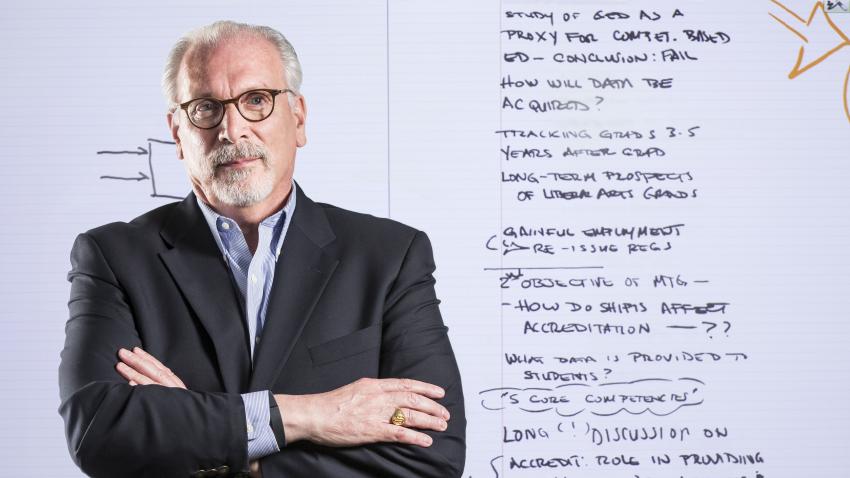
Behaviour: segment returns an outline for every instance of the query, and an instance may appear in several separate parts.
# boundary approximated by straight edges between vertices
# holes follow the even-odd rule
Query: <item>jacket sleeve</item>
[[[260,461],[264,476],[307,476],[311,470],[313,476],[342,476],[357,478],[380,476],[407,477],[460,477],[464,468],[466,447],[465,442],[466,423],[460,374],[447,333],[447,329],[442,320],[434,287],[435,281],[432,275],[435,269],[431,245],[425,233],[418,231],[413,238],[393,284],[386,298],[383,319],[383,338],[380,362],[380,378],[411,378],[439,385],[445,389],[446,395],[438,401],[449,410],[450,418],[447,430],[440,432],[419,429],[433,438],[432,446],[425,448],[408,444],[380,443],[348,448],[329,448],[306,442],[298,442]]]
[[[86,233],[77,237],[71,253],[69,316],[65,330],[66,336],[59,369],[60,405],[59,412],[64,421],[70,454],[82,471],[92,477],[190,476],[204,470],[203,476],[220,476],[247,470],[246,425],[243,401],[238,394],[204,393],[155,385],[131,387],[115,370],[118,349],[142,345],[135,322],[132,306],[94,238]]]

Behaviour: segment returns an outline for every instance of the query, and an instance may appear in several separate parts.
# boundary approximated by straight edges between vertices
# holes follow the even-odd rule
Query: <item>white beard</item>
[[[250,206],[260,202],[269,196],[274,188],[274,180],[264,158],[261,165],[254,164],[247,168],[221,170],[217,177],[212,177],[212,192],[219,201],[229,206],[240,207]],[[259,171],[253,170],[260,167]]]
[[[187,158],[184,162],[188,174],[203,184],[210,184],[210,194],[220,202],[229,206],[244,207],[253,205],[267,198],[273,190],[275,185],[273,176],[268,164],[268,154],[264,147],[246,142],[234,144],[228,144],[220,147],[200,161]],[[259,158],[251,165],[241,168],[218,168],[218,166],[246,157],[255,157]]]

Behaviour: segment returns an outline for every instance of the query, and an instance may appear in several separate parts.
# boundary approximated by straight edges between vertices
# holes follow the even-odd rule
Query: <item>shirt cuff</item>
[[[246,417],[247,451],[249,462],[280,451],[273,431],[270,425],[269,391],[266,390],[241,394],[244,405]]]

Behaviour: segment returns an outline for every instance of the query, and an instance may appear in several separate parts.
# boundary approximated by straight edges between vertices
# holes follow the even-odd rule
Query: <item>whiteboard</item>
[[[38,1],[6,5],[0,24],[2,82],[3,218],[13,226],[3,235],[2,344],[1,458],[16,476],[81,476],[68,456],[58,409],[57,370],[66,317],[68,254],[75,234],[107,222],[130,219],[189,191],[169,138],[158,79],[170,44],[191,28],[222,18],[270,25],[285,33],[299,53],[304,68],[308,145],[297,153],[296,180],[313,199],[405,222],[428,233],[435,249],[438,293],[464,380],[468,450],[465,477],[747,477],[850,476],[844,456],[850,443],[847,303],[850,227],[848,74],[850,19],[846,2],[765,1],[379,1],[325,2],[151,2],[131,6],[96,0],[76,5]]]

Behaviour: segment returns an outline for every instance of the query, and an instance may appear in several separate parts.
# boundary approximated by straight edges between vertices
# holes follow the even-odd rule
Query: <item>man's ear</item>
[[[303,147],[307,142],[305,125],[307,112],[306,107],[306,103],[303,95],[299,95],[296,99],[294,106],[292,108],[292,112],[296,118],[296,143],[298,147]]]
[[[181,145],[180,139],[178,134],[179,124],[179,113],[176,117],[174,112],[168,112],[167,115],[167,120],[168,126],[170,130],[172,138],[176,145],[177,155],[178,159],[183,160],[184,158]]]

